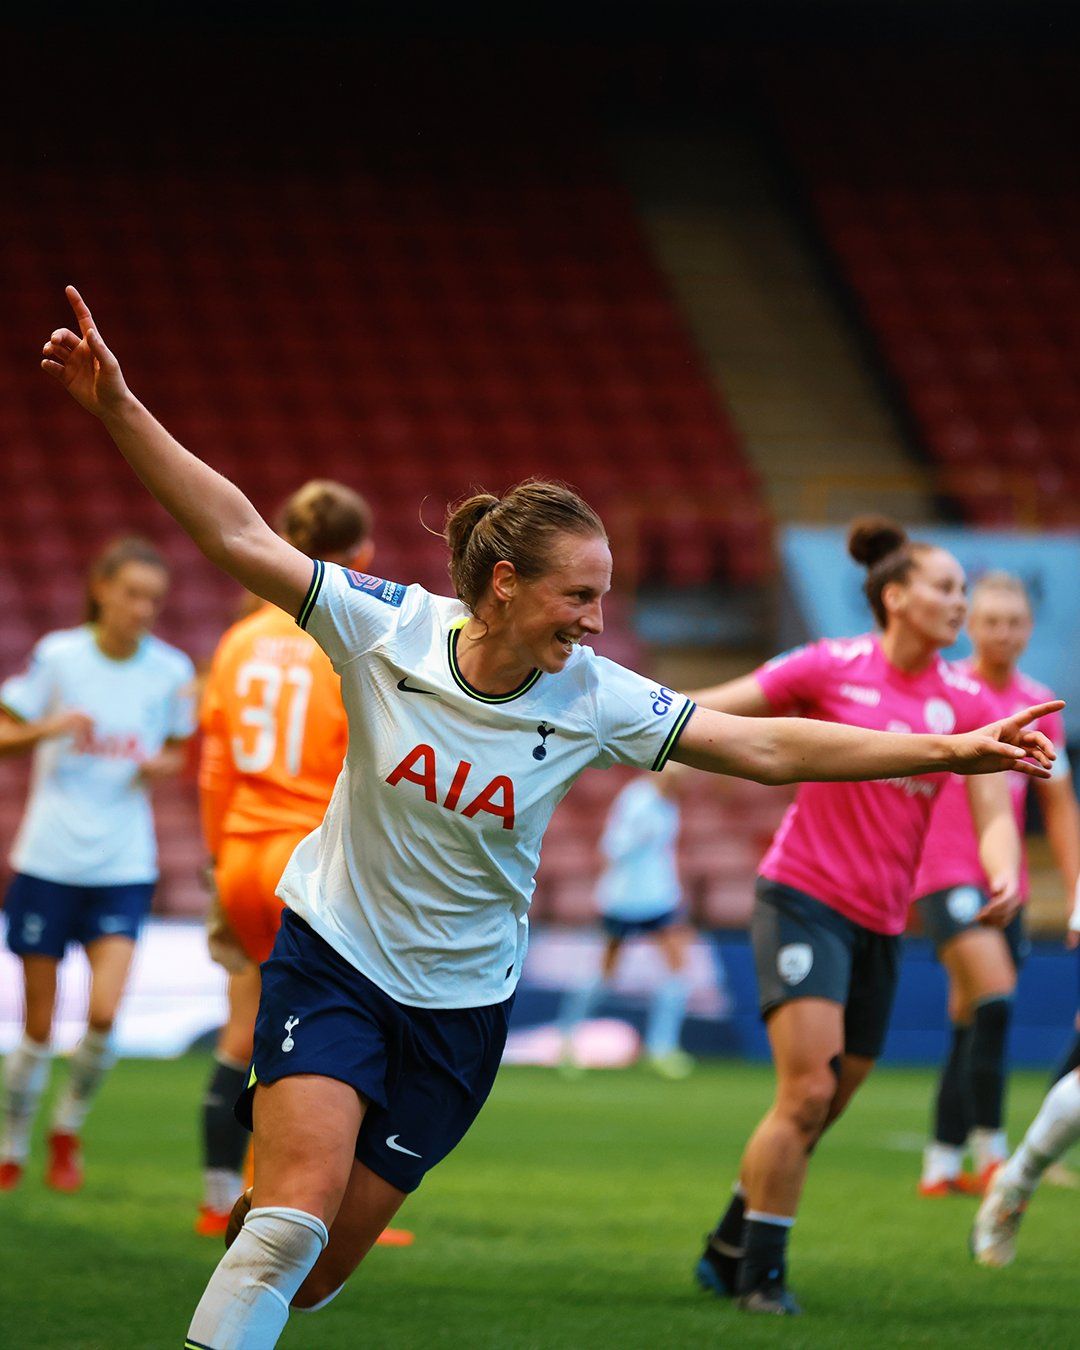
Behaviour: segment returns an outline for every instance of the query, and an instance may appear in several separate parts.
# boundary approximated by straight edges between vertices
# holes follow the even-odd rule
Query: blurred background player
[[[689,992],[686,970],[688,950],[692,935],[679,913],[681,894],[676,855],[680,818],[679,800],[691,776],[684,766],[670,763],[662,774],[642,776],[626,784],[613,801],[599,846],[607,864],[595,893],[605,935],[600,971],[594,979],[565,995],[558,1019],[564,1042],[563,1064],[575,1068],[573,1040],[575,1028],[592,1014],[614,976],[624,942],[635,935],[645,935],[661,953],[667,972],[652,994],[644,1041],[649,1064],[665,1077],[682,1078],[692,1071],[693,1061],[679,1046]]]
[[[1070,911],[1067,921],[1066,947],[1077,954],[1078,989],[1080,987],[1080,880],[1077,885],[1069,907]],[[1071,1045],[1054,1071],[1052,1082],[1059,1081],[1072,1071],[1080,1068],[1080,993],[1078,993],[1078,1010],[1074,1023],[1074,1035]]]
[[[955,1190],[981,1193],[994,1169],[1008,1153],[1003,1123],[1008,1029],[1017,974],[1028,946],[1022,910],[1002,929],[979,921],[990,896],[964,783],[954,776],[946,781],[935,803],[915,885],[923,925],[948,973],[951,1044],[936,1095],[933,1139],[925,1148],[920,1194],[939,1197]],[[972,590],[968,625],[974,653],[961,665],[983,685],[1003,717],[1033,702],[1051,700],[1052,691],[1021,673],[1016,667],[1031,638],[1033,623],[1030,601],[1022,581],[1006,572],[990,572]],[[1039,725],[1059,750],[1052,779],[1038,783],[1036,789],[1049,842],[1071,905],[1080,866],[1080,817],[1067,760],[1063,719],[1055,712]],[[1014,774],[1008,782],[1018,832],[1023,838],[1028,779]],[[974,1176],[961,1173],[965,1148],[973,1154]],[[1021,897],[1027,899],[1028,879],[1025,859],[1020,872]]]
[[[90,569],[87,622],[75,628],[51,633],[37,643],[27,669],[0,686],[0,754],[34,750],[33,783],[11,856],[14,874],[4,901],[8,946],[22,961],[25,1002],[24,1037],[5,1061],[0,1189],[11,1189],[20,1182],[28,1155],[31,1127],[49,1075],[58,966],[70,941],[84,946],[91,971],[87,1030],[70,1060],[68,1078],[52,1112],[46,1180],[55,1190],[77,1191],[83,1180],[79,1135],[94,1096],[113,1061],[110,1034],[127,979],[140,927],[149,910],[158,871],[150,795],[151,784],[181,770],[184,740],[193,732],[192,684],[195,671],[188,657],[150,634],[168,589],[168,572],[160,553],[140,538],[124,538],[107,547]]]
[[[1014,1259],[1019,1226],[1031,1197],[1044,1174],[1080,1137],[1080,1070],[1073,1070],[1057,1081],[1050,1090],[1022,1142],[1013,1155],[993,1173],[976,1217],[970,1240],[971,1253],[980,1264],[995,1267],[1007,1265]]]
[[[228,970],[228,1021],[220,1032],[202,1109],[204,1195],[195,1230],[205,1235],[223,1235],[233,1203],[243,1189],[242,1168],[251,1134],[236,1120],[233,1108],[246,1083],[261,984],[258,966],[269,957],[280,923],[282,904],[275,893],[283,868],[300,840],[321,823],[344,759],[348,737],[339,679],[321,649],[283,610],[265,602],[226,632],[215,654],[204,691],[201,720],[204,735],[199,775],[200,803],[204,834],[213,862],[215,913],[224,921],[225,933],[210,932],[212,954],[231,936],[240,959],[220,959]],[[365,571],[373,558],[370,508],[361,496],[338,482],[315,480],[304,485],[284,503],[277,522],[280,534],[304,554]]]
[[[696,1271],[702,1286],[722,1296],[735,1296],[746,1311],[784,1315],[800,1311],[786,1286],[786,1252],[812,1149],[869,1074],[883,1047],[898,976],[900,948],[922,844],[934,802],[946,779],[934,774],[879,783],[804,783],[761,864],[751,928],[760,997],[777,1076],[776,1099],[746,1146],[732,1200],[708,1241]],[[775,659],[753,673],[697,696],[702,706],[750,716],[786,713],[902,732],[946,732],[980,725],[1001,715],[980,684],[939,657],[958,637],[967,609],[963,569],[947,550],[908,539],[902,528],[881,517],[855,521],[849,533],[850,556],[867,568],[865,592],[881,632],[849,639],[823,640]],[[1006,779],[970,781],[972,811],[992,899],[983,912],[989,922],[1006,923],[1019,905],[1020,848]]]

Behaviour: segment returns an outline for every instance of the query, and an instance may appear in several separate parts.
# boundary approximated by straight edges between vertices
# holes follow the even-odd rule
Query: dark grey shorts
[[[758,877],[751,932],[763,1019],[783,1003],[802,998],[822,998],[844,1006],[845,1052],[875,1060],[882,1051],[899,973],[900,937],[874,933],[812,897],[780,883]]]
[[[961,885],[934,892],[920,898],[916,904],[922,919],[925,933],[931,939],[939,956],[942,948],[947,942],[959,934],[982,926],[975,922],[975,916],[988,900],[986,892],[974,885]],[[1018,971],[1030,953],[1031,943],[1027,938],[1022,909],[1002,931],[1015,966]]]

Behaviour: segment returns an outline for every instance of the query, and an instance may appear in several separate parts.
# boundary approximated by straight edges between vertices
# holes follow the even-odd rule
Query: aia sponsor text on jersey
[[[426,801],[471,819],[482,811],[501,819],[503,828],[512,831],[515,825],[515,798],[513,781],[506,775],[498,774],[475,793],[476,784],[469,782],[473,767],[469,761],[460,760],[454,769],[444,792],[440,789],[436,749],[423,742],[412,749],[390,773],[385,780],[389,786],[395,787],[404,782],[422,787]]]

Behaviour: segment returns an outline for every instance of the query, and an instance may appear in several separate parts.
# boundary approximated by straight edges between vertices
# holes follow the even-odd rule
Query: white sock
[[[25,1034],[22,1040],[7,1056],[4,1067],[3,1138],[0,1155],[5,1160],[24,1162],[29,1152],[29,1139],[34,1118],[49,1077],[52,1053],[50,1045],[38,1043]]]
[[[88,1029],[70,1059],[68,1078],[53,1111],[52,1131],[73,1134],[79,1133],[98,1089],[105,1075],[115,1062],[115,1055],[111,1046],[110,1033]]]
[[[1008,1146],[1005,1131],[1000,1129],[975,1128],[970,1131],[968,1142],[976,1174],[981,1174],[991,1165],[1002,1162],[1008,1157]]]
[[[930,1185],[955,1180],[960,1174],[962,1163],[962,1148],[933,1140],[924,1147],[922,1178],[923,1184]]]
[[[228,1213],[237,1199],[245,1188],[243,1179],[240,1173],[220,1168],[205,1168],[204,1173],[204,1203],[207,1208],[219,1213]]]
[[[1047,1167],[1061,1156],[1080,1136],[1080,1071],[1073,1071],[1051,1088],[1020,1146],[1005,1165],[1002,1175],[1006,1184],[1016,1187],[1028,1196],[1033,1192]]]
[[[281,1207],[261,1207],[250,1210],[240,1233],[217,1266],[198,1305],[188,1331],[187,1348],[221,1350],[268,1350],[275,1346],[288,1320],[289,1304],[328,1241],[328,1230],[319,1218],[303,1211]]]

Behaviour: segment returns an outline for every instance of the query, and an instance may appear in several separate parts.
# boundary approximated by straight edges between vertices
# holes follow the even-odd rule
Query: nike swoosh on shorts
[[[418,1158],[423,1157],[420,1154],[406,1148],[397,1143],[399,1137],[398,1133],[386,1138],[386,1145],[392,1150]]]

